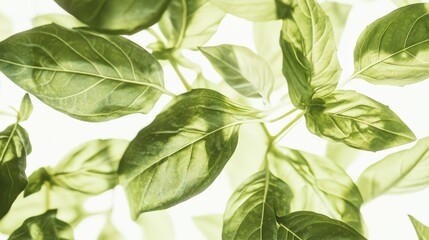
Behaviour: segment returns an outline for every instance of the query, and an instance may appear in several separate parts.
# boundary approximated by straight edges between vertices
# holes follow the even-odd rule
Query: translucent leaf
[[[324,2],[320,4],[329,18],[332,24],[333,29],[337,45],[339,43],[340,43],[342,36],[343,31],[350,11],[352,7],[350,4],[348,4],[337,2]]]
[[[423,2],[420,0],[390,0],[394,3],[399,7],[400,7],[411,4]]]
[[[72,16],[67,14],[58,14],[52,13],[54,14],[47,14],[39,15],[33,18],[32,21],[33,26],[36,27],[48,24],[54,23],[62,26],[68,28],[74,28],[87,26]]]
[[[410,214],[409,217],[416,231],[419,240],[428,240],[429,238],[429,227],[423,224],[412,216]]]
[[[218,215],[214,214],[212,215],[205,215],[193,217],[193,220],[196,225],[206,238],[208,240],[217,240],[222,239],[222,230],[223,220],[222,215]]]
[[[119,231],[109,218],[109,219],[107,219],[106,223],[101,231],[99,236],[98,236],[97,240],[123,240],[125,239]]]
[[[140,215],[136,222],[141,226],[142,232],[143,230],[144,239],[150,240],[163,239],[167,240],[175,238],[174,226],[171,217],[167,211],[157,211],[153,212],[148,212]]]
[[[329,159],[333,161],[344,169],[345,169],[352,163],[356,160],[360,152],[358,149],[352,148],[342,143],[331,141],[330,140],[327,144],[326,151],[326,157]]]
[[[28,94],[25,94],[22,100],[19,112],[18,113],[18,120],[19,122],[26,121],[32,113],[33,107],[31,100]]]

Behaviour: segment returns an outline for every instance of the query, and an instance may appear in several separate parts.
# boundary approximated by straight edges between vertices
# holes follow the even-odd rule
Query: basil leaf
[[[416,3],[420,3],[422,1],[420,0],[390,0],[398,6],[401,7],[407,5]]]
[[[83,1],[79,0],[55,0],[55,2],[72,15],[84,23],[99,31],[124,34],[132,34],[150,26],[158,22],[171,0],[141,0],[137,1],[131,0],[87,0]]]
[[[324,98],[314,100],[309,106],[309,110],[305,115],[307,122],[307,127],[313,134],[342,142],[352,147],[370,151],[377,151],[402,145],[414,141],[415,137],[412,132],[389,107],[382,104],[364,95],[351,91],[345,91],[339,90]]]
[[[343,31],[349,14],[352,7],[350,4],[348,4],[337,2],[324,2],[319,5],[322,7],[326,14],[329,18],[332,24],[333,29],[337,45],[339,43],[340,43],[342,36]]]
[[[287,215],[290,211],[289,203],[293,196],[288,185],[280,179],[268,172],[262,171],[252,176],[237,189],[229,199],[224,215],[224,223],[222,231],[222,239],[226,240],[233,239],[274,239],[277,235],[277,217]]]
[[[253,0],[250,4],[248,0],[236,0],[232,1],[228,0],[209,0],[211,2],[219,7],[228,13],[251,21],[266,21],[280,19],[284,17],[290,10],[290,6],[293,1],[289,0]]]
[[[26,163],[26,158],[31,152],[31,145],[26,130],[16,123],[8,127],[0,133],[0,184],[1,188],[0,195],[0,220],[7,214],[18,195],[24,190],[27,184],[27,178],[25,173]]]
[[[418,239],[421,240],[428,240],[429,238],[429,227],[423,224],[412,216],[410,215],[408,215],[413,225],[418,236]]]
[[[214,47],[207,47],[199,48],[204,55],[211,63],[218,73],[223,77],[226,82],[238,92],[245,96],[255,98],[262,98],[269,102],[269,98],[273,90],[274,80],[274,76],[268,63],[261,57],[253,53],[249,48],[233,45],[228,45],[227,44]]]
[[[172,1],[161,19],[159,25],[161,31],[168,41],[167,48],[176,48],[195,49],[208,41],[217,30],[218,26],[225,15],[225,13],[207,0],[172,0]]]
[[[223,222],[222,215],[214,214],[210,215],[205,215],[193,217],[193,220],[195,224],[202,233],[206,238],[208,240],[217,240],[222,239],[222,226]]]
[[[354,51],[355,67],[355,71],[354,76],[359,77],[371,83],[401,86],[418,82],[424,80],[429,77],[429,42],[427,37],[429,30],[425,25],[429,19],[429,4],[420,3],[406,6],[398,9],[377,20],[368,26],[360,36]]]
[[[19,122],[26,121],[32,113],[33,107],[31,100],[28,94],[25,94],[22,100],[19,112],[18,113],[18,120]]]
[[[54,23],[62,26],[68,28],[70,28],[85,27],[86,25],[77,19],[70,15],[66,14],[43,14],[37,16],[32,19],[32,23],[34,27],[38,27],[44,25]]]
[[[45,182],[50,182],[51,177],[50,174],[46,168],[41,168],[32,173],[28,179],[28,183],[24,191],[24,197],[26,197],[30,195],[40,191],[42,187]]]
[[[150,111],[161,95],[166,92],[163,86],[163,78],[162,67],[147,51],[121,36],[110,36],[79,29],[72,30],[56,25],[50,24],[17,34],[0,43],[0,70],[14,82],[50,106],[75,118],[88,121],[103,121],[113,119],[128,114],[139,112],[146,113]]]
[[[0,13],[0,41],[8,37],[12,32],[12,25],[13,25],[11,21],[4,15]]]
[[[21,227],[20,227],[10,235],[9,240],[18,240],[25,239],[34,240],[57,239],[70,240],[74,239],[73,232],[72,228],[66,223],[56,218],[57,210],[48,210],[47,212],[41,215],[36,216],[26,219]]]
[[[330,21],[319,4],[312,0],[298,1],[291,14],[286,17],[283,21],[283,27],[281,32],[280,43],[283,54],[283,73],[287,80],[290,98],[293,104],[299,108],[304,109],[313,98],[319,98],[327,95],[334,91],[337,85],[341,72],[341,68],[336,55],[336,47],[334,35]]]
[[[326,158],[331,160],[333,161],[338,165],[345,169],[353,163],[357,158],[361,151],[355,148],[352,148],[344,144],[339,142],[330,141],[327,143],[326,152]]]
[[[136,222],[137,222],[143,231],[144,239],[175,239],[175,235],[173,223],[171,217],[167,211],[157,211],[153,212],[148,212],[140,215]]]
[[[391,154],[367,168],[360,176],[357,182],[359,188],[365,201],[371,200],[385,193],[402,193],[420,190],[429,186],[429,136],[418,141],[414,147]]]
[[[203,89],[197,89],[176,97],[162,113],[157,116],[153,122],[138,133],[125,152],[119,166],[120,182],[125,188],[130,206],[132,218],[136,219],[140,213],[167,208],[188,199],[204,190],[213,182],[233,153],[237,145],[239,128],[241,124],[252,121],[249,116],[252,110],[229,101],[226,97],[214,91]]]
[[[313,240],[330,240],[334,239],[349,240],[365,240],[366,238],[359,233],[353,228],[342,222],[317,213],[305,211],[301,211],[297,212],[294,212],[278,219],[280,225],[277,239],[292,240],[298,239]]]
[[[346,223],[361,232],[365,232],[362,218],[360,210],[363,201],[358,189],[352,180],[343,169],[329,159],[321,157],[309,153],[278,146],[271,150],[267,156],[270,164],[271,171],[278,177],[289,184],[294,195],[291,203],[292,211],[299,211],[304,210],[318,212]]]

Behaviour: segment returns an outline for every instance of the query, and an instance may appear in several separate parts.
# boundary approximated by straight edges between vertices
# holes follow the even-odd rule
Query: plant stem
[[[169,58],[169,61],[176,73],[181,81],[183,85],[187,91],[191,91],[192,89],[191,84],[190,86],[183,75],[180,70],[175,59],[171,58]]]
[[[299,114],[290,122],[280,131],[277,135],[273,136],[273,142],[277,142],[276,143],[280,141],[288,131],[292,127],[298,122],[305,113],[304,111]]]
[[[45,182],[45,188],[46,186],[45,195],[45,206],[46,210],[49,210],[50,208],[50,193],[51,187],[49,182]]]
[[[152,35],[155,39],[161,42],[163,42],[162,38],[156,33],[156,31],[150,28],[146,28],[148,29],[145,29],[148,33]]]
[[[273,119],[270,119],[269,122],[274,122],[282,119],[285,118],[293,113],[299,109],[296,108],[294,108],[289,111],[285,113],[280,116],[277,117]]]

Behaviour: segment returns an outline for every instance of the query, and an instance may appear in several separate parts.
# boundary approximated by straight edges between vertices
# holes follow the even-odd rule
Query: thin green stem
[[[281,130],[277,135],[273,136],[274,141],[272,142],[279,142],[284,136],[291,128],[292,127],[298,122],[305,113],[304,111],[299,114],[290,122],[282,129]]]
[[[352,80],[360,73],[358,72],[359,73],[355,73],[353,74],[342,83],[338,88],[338,89],[342,88]]]
[[[192,89],[191,85],[188,83],[183,75],[180,70],[175,59],[171,58],[169,58],[169,61],[176,73],[181,81],[183,85],[187,91],[191,91]]]
[[[163,42],[162,38],[156,33],[156,31],[150,28],[146,28],[148,29],[145,29],[148,33],[152,35],[157,41]]]
[[[45,206],[46,210],[49,210],[50,208],[50,196],[51,186],[49,182],[45,182]]]
[[[289,111],[275,118],[269,120],[269,122],[275,122],[284,118],[285,118],[293,113],[299,109],[296,108],[294,108]]]
[[[266,123],[261,122],[260,124],[264,132],[268,139],[271,139],[272,137],[266,125],[264,124]]]

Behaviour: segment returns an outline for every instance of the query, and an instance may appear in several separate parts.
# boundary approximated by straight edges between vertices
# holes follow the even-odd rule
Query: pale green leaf
[[[56,218],[57,210],[49,210],[45,213],[37,216],[31,217],[24,221],[23,225],[11,234],[8,240],[20,240],[24,239],[29,240],[50,240],[57,239],[66,240],[70,240],[74,239],[73,230],[67,223],[60,220]]]
[[[214,91],[205,89],[197,89],[176,97],[162,113],[158,115],[152,123],[140,131],[136,137],[130,144],[121,160],[119,168],[120,180],[125,189],[133,218],[136,219],[140,213],[153,210],[164,209],[184,201],[201,192],[211,184],[221,171],[233,153],[237,145],[239,128],[241,124],[252,121],[250,115],[254,110],[233,103],[224,96]]]
[[[333,29],[337,45],[339,43],[340,43],[345,25],[348,18],[349,13],[352,7],[350,4],[343,3],[337,2],[324,2],[320,4],[323,9],[330,20],[332,24]]]
[[[256,239],[276,239],[277,233],[277,216],[284,216],[290,212],[290,208],[289,204],[293,196],[289,187],[285,182],[266,171],[262,171],[252,176],[237,189],[229,199],[224,215],[224,223],[222,231],[222,239],[227,240]]]
[[[84,23],[97,30],[114,33],[129,34],[135,33],[156,23],[161,17],[171,0],[87,0],[55,0],[55,2],[72,15]]]
[[[408,215],[413,225],[418,236],[418,239],[421,240],[429,240],[429,227],[423,224],[415,218],[413,216],[409,215]]]
[[[429,136],[418,141],[415,146],[409,149],[397,152],[389,155],[369,167],[362,173],[357,182],[359,188],[365,201],[371,200],[385,193],[401,193],[421,190],[429,186]]]
[[[125,238],[123,236],[112,222],[110,218],[108,218],[106,222],[97,239],[98,240],[124,240]]]
[[[226,82],[238,92],[247,97],[262,98],[268,101],[273,90],[274,82],[274,76],[267,61],[266,60],[252,52],[251,50],[245,47],[225,44],[220,46],[199,48],[200,50]]]
[[[18,120],[19,122],[26,121],[32,113],[33,107],[31,100],[28,94],[25,94],[22,100],[19,112],[18,113]]]
[[[269,152],[268,157],[271,171],[290,186],[294,195],[291,204],[292,211],[299,211],[304,210],[317,212],[339,220],[344,222],[361,232],[365,232],[360,210],[363,201],[358,189],[352,180],[342,168],[337,165],[331,160],[308,153],[279,146],[274,148]]]
[[[390,0],[394,3],[399,7],[400,7],[411,4],[423,2],[420,0]]]
[[[167,211],[155,211],[153,212],[148,212],[140,215],[136,222],[139,224],[143,232],[144,239],[151,240],[155,240],[159,239],[162,240],[166,240],[175,239],[175,235],[173,222],[171,217]]]
[[[217,240],[222,239],[222,230],[223,220],[222,215],[213,214],[211,215],[205,215],[193,217],[193,220],[196,225],[206,238],[206,240]]]
[[[8,37],[12,32],[12,23],[7,17],[0,13],[0,41]]]
[[[82,27],[86,26],[85,24],[81,22],[77,19],[70,15],[66,14],[59,14],[54,13],[50,14],[47,14],[39,15],[33,18],[32,21],[33,26],[36,27],[48,24],[54,23],[62,26],[67,28],[71,28]]]
[[[344,169],[345,169],[356,160],[360,152],[360,150],[348,146],[344,144],[339,142],[330,141],[327,143],[326,152],[326,157],[331,160],[333,161]]]
[[[375,84],[384,84],[402,86],[418,82],[424,80],[429,77],[429,28],[426,27],[429,20],[429,3],[420,3],[406,6],[398,9],[377,20],[368,26],[360,36],[354,51],[355,71],[354,76]]]
[[[218,26],[223,18],[225,14],[223,11],[211,3],[207,0],[172,0],[172,1],[161,19],[159,25],[162,32],[168,41],[167,47],[176,48],[195,49],[207,42],[216,31]]]
[[[365,240],[366,238],[359,233],[353,228],[342,222],[317,213],[306,211],[292,212],[286,216],[278,218],[279,223],[280,225],[277,239],[286,240],[331,240],[335,239],[348,240]]]
[[[138,112],[145,113],[150,111],[161,95],[166,92],[163,86],[163,75],[162,68],[155,58],[142,48],[122,37],[106,35],[79,29],[70,30],[55,24],[51,24],[32,29],[15,35],[0,43],[0,70],[18,85],[50,106],[73,117],[88,121],[103,121]]]
[[[26,158],[31,152],[31,145],[26,130],[16,123],[8,127],[0,133],[0,184],[1,188],[0,193],[0,220],[7,214],[18,195],[24,190],[27,184],[27,178],[25,173],[26,163]]]
[[[338,61],[336,53],[336,44],[330,20],[318,3],[313,0],[297,1],[297,5],[289,16],[283,20],[283,26],[280,38],[280,43],[283,54],[283,73],[287,80],[291,100],[294,105],[299,108],[304,109],[313,98],[319,98],[327,95],[334,91],[337,85],[341,72],[341,67]]]
[[[402,145],[414,141],[415,137],[411,130],[402,121],[389,107],[378,102],[366,96],[350,90],[339,90],[324,98],[314,100],[309,106],[308,112],[305,115],[308,129],[313,133],[319,136],[341,142],[355,148],[371,151],[377,151]]]

